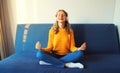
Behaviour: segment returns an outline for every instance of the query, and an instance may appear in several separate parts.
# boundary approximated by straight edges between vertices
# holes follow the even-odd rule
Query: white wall
[[[69,16],[69,19],[70,23],[111,23],[113,22],[114,8],[115,0],[16,0],[17,14],[18,18],[17,16],[17,22],[18,24],[23,23],[53,23],[55,20],[54,14],[55,16],[55,14],[58,9],[64,9],[68,12]]]
[[[118,26],[119,36],[120,39],[120,0],[116,0],[115,4],[115,8],[114,19],[114,23]]]
[[[55,14],[58,9],[64,9],[68,12],[69,16],[69,19],[70,23],[113,23],[114,13],[115,7],[115,3],[117,4],[116,6],[117,8],[115,14],[115,18],[114,22],[119,24],[118,25],[120,26],[119,21],[119,17],[116,16],[118,16],[120,12],[119,8],[120,2],[119,0],[7,0],[9,1],[11,5],[10,8],[11,20],[13,25],[11,27],[13,32],[12,34],[15,42],[16,28],[17,24],[30,23],[53,23],[55,20]]]

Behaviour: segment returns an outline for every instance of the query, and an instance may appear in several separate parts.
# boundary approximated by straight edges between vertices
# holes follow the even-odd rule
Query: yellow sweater
[[[73,52],[77,50],[77,47],[75,47],[74,36],[73,30],[71,28],[70,30],[70,34],[67,33],[65,29],[59,29],[58,33],[56,35],[53,30],[54,29],[50,29],[49,31],[48,44],[46,48],[42,48],[42,50],[47,52],[54,51],[55,51],[56,54],[60,55],[64,55],[70,52]]]

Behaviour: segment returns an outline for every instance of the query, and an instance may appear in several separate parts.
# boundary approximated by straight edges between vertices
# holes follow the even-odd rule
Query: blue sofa
[[[87,50],[83,52],[85,52],[85,53],[84,57],[79,61],[85,65],[85,68],[83,69],[71,68],[59,68],[52,66],[45,66],[39,65],[38,61],[40,61],[36,58],[36,54],[37,50],[35,50],[35,45],[37,41],[40,41],[42,45],[42,47],[46,47],[48,38],[48,32],[52,25],[53,24],[30,24],[29,28],[28,25],[24,24],[18,24],[17,29],[15,45],[15,53],[7,58],[1,61],[0,62],[0,73],[120,73],[120,53],[117,29],[115,25],[113,24],[71,24],[71,28],[72,27],[74,31],[75,39],[76,46],[80,46],[83,42],[86,42],[87,44]],[[25,31],[26,30],[28,31]],[[24,37],[25,36],[27,37]]]

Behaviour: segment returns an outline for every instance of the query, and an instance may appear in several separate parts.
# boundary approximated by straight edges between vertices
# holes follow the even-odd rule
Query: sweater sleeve
[[[52,51],[53,45],[53,43],[54,33],[52,29],[49,30],[48,43],[46,48],[42,48],[43,51],[48,52]]]
[[[77,50],[78,49],[75,45],[74,34],[73,30],[71,28],[70,33],[70,51],[73,52]]]

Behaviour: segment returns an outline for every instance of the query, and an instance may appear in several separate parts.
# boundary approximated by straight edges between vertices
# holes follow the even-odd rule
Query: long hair
[[[69,34],[70,32],[70,25],[68,19],[66,19],[64,28],[65,28],[67,33]],[[52,29],[53,29],[55,34],[59,33],[58,32],[59,26],[58,25],[58,21],[57,21],[53,24]],[[68,17],[68,13],[64,10],[59,10],[57,11],[55,16],[57,17],[58,13],[58,12],[63,11],[65,13],[66,17]]]

